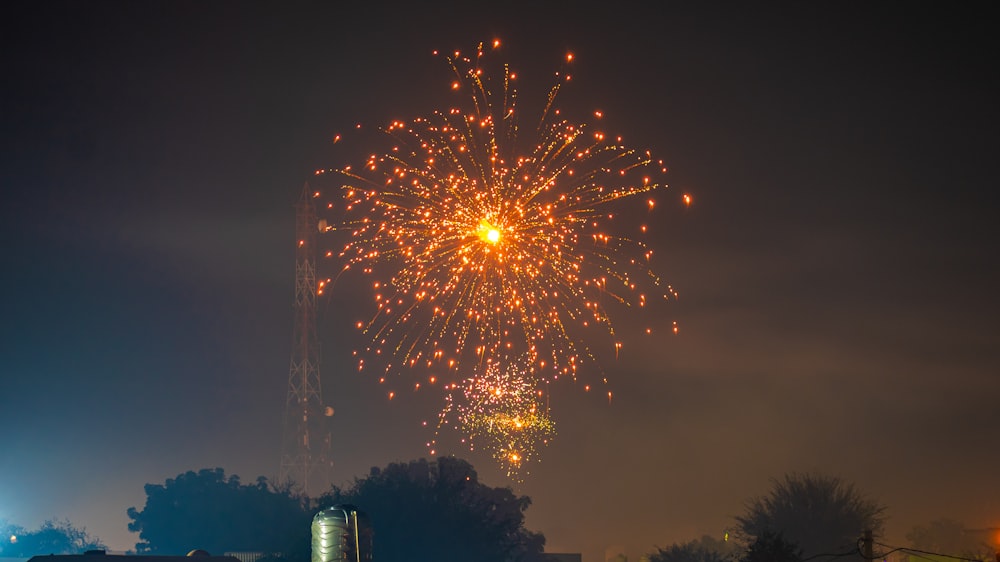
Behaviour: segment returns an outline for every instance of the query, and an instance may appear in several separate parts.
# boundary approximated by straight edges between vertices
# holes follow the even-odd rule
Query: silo
[[[311,562],[371,562],[373,558],[373,530],[369,519],[365,513],[348,504],[339,504],[322,510],[315,515],[312,524]]]

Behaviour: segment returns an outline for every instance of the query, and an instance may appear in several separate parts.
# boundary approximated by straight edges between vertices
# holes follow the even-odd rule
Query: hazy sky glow
[[[532,497],[527,526],[545,534],[550,552],[583,552],[585,562],[599,562],[610,545],[625,545],[630,557],[704,534],[720,535],[748,500],[786,472],[816,471],[845,478],[888,507],[887,543],[902,545],[910,527],[948,516],[972,528],[999,527],[1000,327],[996,176],[998,91],[986,14],[876,9],[864,3],[707,6],[669,3],[653,13],[622,2],[580,13],[574,3],[475,11],[467,4],[420,14],[412,7],[344,7],[336,3],[310,3],[291,8],[232,2],[36,2],[4,19],[2,165],[3,296],[0,329],[0,518],[32,529],[47,518],[68,518],[118,550],[134,547],[125,509],[144,504],[143,485],[202,468],[221,467],[247,482],[277,473],[292,330],[294,203],[313,170],[337,166],[331,137],[355,124],[407,119],[446,106],[447,67],[431,51],[466,49],[499,36],[519,78],[523,103],[543,98],[566,51],[575,53],[574,82],[564,95],[580,111],[603,110],[606,127],[667,160],[669,189],[656,197],[673,208],[655,228],[656,268],[680,295],[657,331],[678,320],[680,334],[656,339],[626,336],[646,326],[621,321],[627,343],[619,359],[604,363],[616,399],[566,384],[551,392],[557,435],[518,492]],[[324,393],[335,410],[333,444],[338,485],[386,463],[426,457],[424,420],[433,420],[442,395],[422,392],[388,401],[373,374],[357,372],[351,352],[360,342],[353,324],[371,311],[361,280],[347,279],[324,297],[321,327]],[[491,486],[509,484],[487,454],[456,448],[438,452],[468,458]],[[678,202],[684,192],[695,198],[689,209]]]

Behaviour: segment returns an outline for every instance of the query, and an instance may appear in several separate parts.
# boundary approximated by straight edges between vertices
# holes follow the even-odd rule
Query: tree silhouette
[[[800,550],[796,545],[785,540],[782,534],[766,531],[758,535],[739,562],[800,562],[802,559]]]
[[[83,528],[76,528],[68,521],[47,520],[36,531],[27,531],[19,526],[7,524],[0,527],[4,540],[0,541],[0,557],[8,557],[19,558],[51,554],[79,554],[88,550],[107,549],[100,539],[89,536]]]
[[[649,562],[734,562],[738,556],[738,548],[733,543],[705,535],[700,539],[680,544],[676,543],[666,548],[658,548],[656,552],[647,554]]]
[[[751,499],[747,504],[746,513],[737,517],[739,538],[748,546],[765,536],[773,541],[776,536],[783,541],[798,546],[805,560],[823,555],[836,555],[857,550],[858,540],[867,529],[878,535],[882,528],[884,508],[861,494],[853,485],[835,477],[809,474],[788,474],[781,480],[775,480],[769,495]]]
[[[406,463],[393,463],[383,469],[373,468],[368,477],[356,480],[346,489],[335,488],[321,499],[321,506],[352,504],[369,516],[374,532],[374,557],[381,562],[411,561],[416,562],[511,562],[535,560],[542,555],[544,536],[524,529],[524,512],[531,502],[527,496],[516,496],[509,488],[492,488],[478,482],[477,474],[468,462],[452,458],[439,458],[435,463],[423,459]]]
[[[144,488],[147,496],[146,504],[141,511],[132,506],[127,512],[131,522],[127,525],[130,531],[139,533],[140,542],[136,544],[136,551],[141,554],[182,555],[194,549],[202,549],[217,555],[230,551],[254,551],[269,554],[282,553],[308,557],[308,549],[311,519],[307,498],[294,495],[289,488],[275,489],[261,476],[254,485],[242,485],[238,476],[226,476],[222,468],[186,472],[162,485],[147,484]]]

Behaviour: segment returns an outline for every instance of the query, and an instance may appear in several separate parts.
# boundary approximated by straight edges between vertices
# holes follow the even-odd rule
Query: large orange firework
[[[652,192],[666,185],[654,179],[666,171],[661,162],[588,124],[563,118],[555,100],[568,75],[563,71],[547,95],[539,120],[527,136],[520,133],[515,74],[505,63],[489,69],[493,55],[481,45],[469,57],[457,52],[445,57],[454,76],[451,86],[457,105],[407,122],[393,121],[381,130],[390,145],[358,165],[317,172],[340,178],[343,202],[331,205],[345,213],[328,228],[350,234],[339,253],[344,270],[359,269],[373,277],[372,288],[377,308],[371,319],[358,325],[370,338],[370,346],[358,352],[360,369],[377,357],[386,377],[412,368],[428,374],[425,380],[451,390],[474,387],[475,372],[482,376],[506,357],[525,357],[526,370],[536,382],[576,376],[582,363],[595,357],[597,348],[617,354],[622,345],[611,320],[611,311],[643,307],[674,295],[649,268],[652,251],[641,239],[647,234],[646,215],[654,209]]]
[[[329,227],[351,230],[351,238],[339,253],[347,269],[359,267],[378,278],[372,283],[378,312],[362,328],[373,338],[370,350],[391,357],[386,368],[443,365],[453,368],[471,356],[479,360],[512,350],[529,353],[540,372],[574,374],[582,358],[589,355],[588,331],[596,326],[609,336],[616,351],[619,346],[608,310],[608,304],[643,307],[648,300],[672,294],[647,267],[652,251],[640,240],[647,228],[630,216],[623,228],[616,228],[616,202],[666,187],[652,178],[666,169],[647,152],[633,149],[586,124],[563,119],[555,106],[558,83],[551,89],[535,134],[525,143],[519,134],[514,73],[505,65],[497,78],[485,71],[483,45],[469,58],[457,53],[447,58],[456,78],[451,88],[459,93],[461,104],[408,122],[394,121],[383,130],[394,143],[384,154],[372,154],[362,166],[339,168],[347,218]],[[643,207],[653,208],[653,199],[639,201]]]

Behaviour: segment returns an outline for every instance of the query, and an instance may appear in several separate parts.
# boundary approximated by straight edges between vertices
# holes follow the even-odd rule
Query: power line
[[[871,558],[871,560],[884,557],[894,552],[903,552],[910,553],[926,560],[932,559],[920,555],[937,556],[951,558],[959,561],[972,562],[985,562],[986,558],[972,558],[956,555],[929,551],[906,547],[894,547],[890,545],[886,545],[881,543],[876,543],[878,546],[891,549]]]

